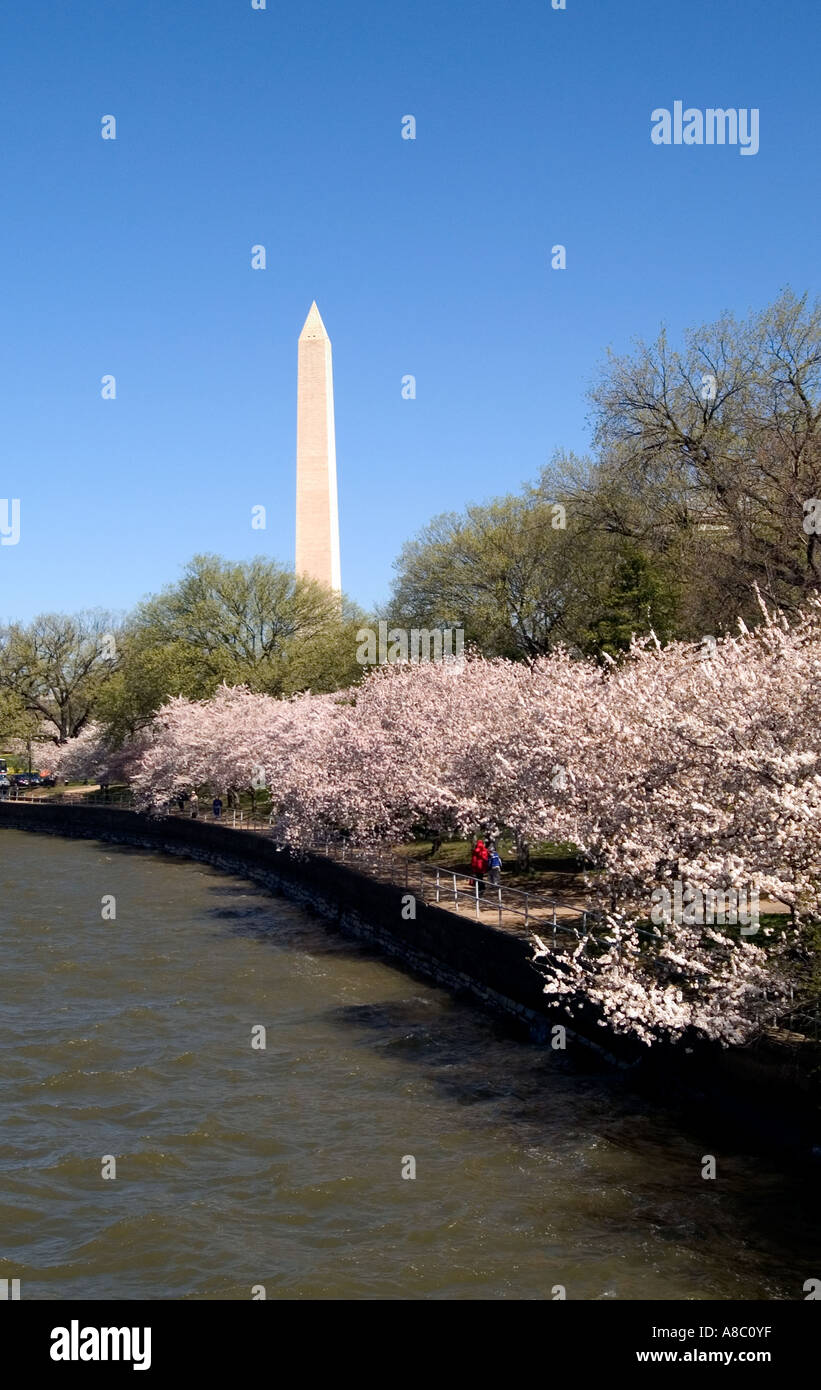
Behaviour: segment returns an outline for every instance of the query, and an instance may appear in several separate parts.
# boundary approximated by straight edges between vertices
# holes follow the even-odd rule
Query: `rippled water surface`
[[[5,830],[0,832],[0,1277],[20,1277],[25,1298],[250,1298],[253,1285],[264,1284],[269,1298],[548,1298],[560,1283],[570,1299],[801,1298],[804,1279],[821,1275],[809,1180],[721,1144],[716,1182],[701,1179],[701,1155],[718,1150],[708,1130],[631,1095],[618,1079],[584,1059],[512,1041],[489,1019],[339,937],[301,909],[241,881],[193,863],[142,851]],[[101,920],[101,898],[116,898],[116,921]],[[116,1180],[100,1177],[104,1155],[116,1156]],[[251,1049],[252,1028],[267,1029],[266,1050]],[[403,1158],[415,1158],[417,1179],[402,1180]]]

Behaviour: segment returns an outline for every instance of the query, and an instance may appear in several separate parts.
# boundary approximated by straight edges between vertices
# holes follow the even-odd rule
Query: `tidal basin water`
[[[560,1284],[570,1299],[801,1299],[804,1280],[821,1275],[812,1191],[819,1174],[786,1174],[699,1126],[632,1094],[619,1078],[571,1046],[565,1055],[513,1040],[492,1020],[332,933],[309,913],[246,882],[190,862],[143,851],[0,830],[0,1278],[21,1278],[21,1297],[32,1299],[250,1299],[254,1285],[264,1285],[269,1299],[549,1299]],[[718,1156],[718,1180],[700,1177],[704,1153]],[[101,919],[103,895],[116,899],[116,921]],[[268,1030],[265,1051],[250,1046],[256,1024]],[[106,1155],[116,1157],[116,1179],[100,1176]],[[406,1157],[415,1158],[416,1180],[401,1177]]]

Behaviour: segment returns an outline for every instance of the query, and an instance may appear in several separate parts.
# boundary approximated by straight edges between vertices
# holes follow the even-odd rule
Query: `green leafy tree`
[[[389,610],[390,620],[427,628],[444,625],[464,628],[466,642],[488,654],[528,660],[552,649],[558,642],[572,640],[578,604],[581,560],[576,537],[568,529],[564,508],[558,500],[548,500],[537,490],[528,488],[524,494],[507,496],[482,505],[470,504],[462,514],[447,514],[434,519],[419,536],[405,545],[396,564],[397,577]]]
[[[282,697],[301,690],[328,691],[356,682],[363,672],[356,661],[356,635],[363,615],[349,602],[309,579],[298,577],[272,560],[262,557],[234,563],[213,555],[197,555],[186,565],[181,579],[141,604],[125,628],[118,670],[100,699],[98,715],[117,741],[146,724],[166,698],[180,694],[195,699],[209,698],[221,683],[247,686],[254,691]]]
[[[116,661],[118,622],[110,613],[95,611],[70,616],[57,614],[40,615],[27,625],[10,623],[0,630],[0,695],[9,711],[30,716],[38,723],[41,737],[60,743],[79,734],[91,718],[101,691],[110,678]]]

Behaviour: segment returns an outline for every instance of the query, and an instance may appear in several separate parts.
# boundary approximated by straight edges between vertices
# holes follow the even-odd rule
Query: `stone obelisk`
[[[298,575],[313,578],[335,592],[341,590],[332,361],[331,344],[315,301],[311,307],[299,338],[298,357],[296,548],[296,571]]]

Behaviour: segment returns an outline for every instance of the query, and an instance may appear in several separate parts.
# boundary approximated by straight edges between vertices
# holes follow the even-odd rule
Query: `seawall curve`
[[[410,889],[374,880],[352,868],[321,856],[290,852],[263,835],[238,831],[220,823],[174,816],[156,817],[116,807],[1,801],[0,827],[126,844],[194,859],[253,881],[303,905],[323,918],[329,928],[371,945],[405,969],[485,1008],[508,1023],[520,1035],[550,1047],[557,1024],[566,1030],[567,1046],[583,1045],[607,1065],[629,1069],[636,1082],[656,1088],[662,1097],[696,1104],[736,1121],[741,1129],[807,1155],[821,1142],[821,1112],[816,1078],[821,1066],[821,1048],[809,1044],[800,1049],[764,1039],[750,1047],[725,1049],[709,1043],[645,1047],[603,1025],[600,1013],[582,1001],[572,1001],[571,1012],[545,995],[529,941],[488,924],[464,918],[417,899],[413,919],[402,913]]]

